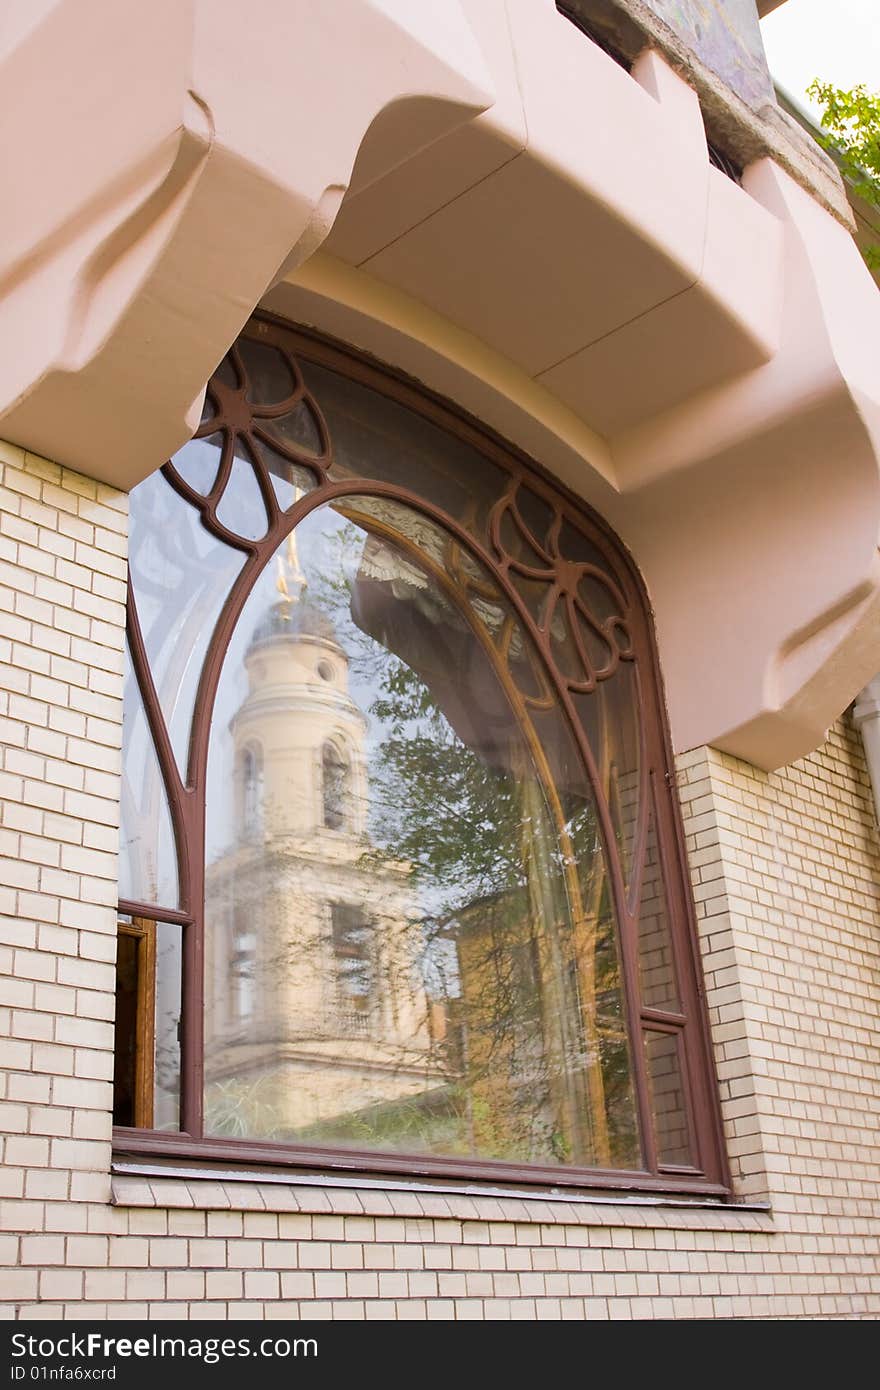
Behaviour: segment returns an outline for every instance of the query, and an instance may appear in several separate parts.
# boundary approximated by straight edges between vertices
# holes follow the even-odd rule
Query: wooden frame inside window
[[[133,1127],[149,1130],[153,1125],[154,1102],[156,929],[155,921],[137,916],[118,920],[117,987],[114,1086],[114,1116],[131,1113]]]

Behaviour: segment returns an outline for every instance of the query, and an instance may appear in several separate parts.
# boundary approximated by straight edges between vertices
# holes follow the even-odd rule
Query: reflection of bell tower
[[[363,749],[366,721],[348,694],[348,659],[337,641],[331,621],[307,596],[291,533],[285,564],[278,556],[278,599],[255,630],[245,658],[249,688],[247,697],[231,721],[235,753],[236,801],[239,832],[244,839],[264,836],[313,836],[323,828],[357,837],[365,832],[366,787]]]
[[[209,1132],[243,1132],[270,1137],[308,1136],[309,1126],[374,1111],[424,1094],[438,1083],[431,1055],[427,1000],[417,973],[409,865],[377,857],[368,839],[368,788],[365,749],[367,721],[348,692],[349,660],[326,613],[307,593],[292,535],[278,564],[278,597],[255,628],[244,659],[249,691],[228,725],[233,739],[234,844],[208,867],[206,882],[206,1108]]]

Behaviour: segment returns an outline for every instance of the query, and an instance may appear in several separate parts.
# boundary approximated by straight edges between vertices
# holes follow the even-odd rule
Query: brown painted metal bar
[[[671,1029],[676,1028],[682,1028],[689,1022],[684,1014],[654,1009],[642,1006],[641,1017],[645,1023],[655,1023]]]
[[[118,903],[118,912],[137,917],[184,926],[190,925],[192,921],[192,916],[179,910],[162,908],[148,903],[120,899]]]
[[[204,876],[203,832],[204,806],[195,788],[183,785],[149,664],[129,574],[128,599],[128,634],[132,660],[167,794],[178,859],[178,887],[183,916],[181,1051],[181,1087],[180,1112],[181,1128],[197,1136],[202,1134],[203,1013],[204,995],[203,972],[204,949],[201,923]]]
[[[691,893],[684,888],[683,874],[669,854],[675,846],[675,817],[660,815],[660,787],[654,779],[652,789],[660,864],[667,902],[673,904],[680,898],[680,910],[669,913],[670,939],[675,976],[686,1021],[694,1025],[680,1028],[678,1049],[695,1164],[710,1175],[725,1174],[723,1143],[717,1144],[713,1123],[713,1099],[711,1084],[714,1072],[707,1042],[708,1031],[703,1026],[701,978],[696,950],[696,932],[687,911],[693,911]],[[665,779],[666,805],[671,804],[671,776]]]
[[[114,1155],[197,1158],[208,1161],[302,1169],[378,1174],[385,1173],[421,1178],[442,1175],[458,1179],[534,1185],[553,1188],[568,1187],[661,1192],[674,1191],[695,1195],[728,1196],[725,1186],[705,1180],[699,1174],[670,1182],[644,1170],[596,1169],[510,1163],[499,1160],[485,1160],[326,1147],[299,1148],[279,1143],[206,1138],[199,1140],[184,1134],[116,1128],[113,1133]]]

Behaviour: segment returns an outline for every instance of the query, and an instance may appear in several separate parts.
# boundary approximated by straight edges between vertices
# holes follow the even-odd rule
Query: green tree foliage
[[[857,195],[872,207],[880,208],[880,93],[868,91],[864,83],[847,90],[815,79],[806,92],[823,106],[822,123],[825,133],[819,141],[836,159],[843,175]],[[880,246],[870,246],[863,252],[867,263],[872,270],[880,269]]]
[[[396,657],[387,662],[382,691],[370,711],[382,724],[384,739],[378,749],[374,776],[379,784],[377,803],[382,818],[376,828],[383,842],[392,847],[395,857],[410,862],[413,879],[435,890],[444,888],[449,910],[461,909],[470,901],[524,886],[525,870],[521,857],[515,853],[523,823],[523,809],[516,778],[510,770],[492,766],[456,737],[424,681]]]

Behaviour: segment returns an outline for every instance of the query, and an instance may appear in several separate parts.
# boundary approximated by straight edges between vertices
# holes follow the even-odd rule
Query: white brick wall
[[[698,750],[679,759],[680,794],[685,808],[703,957],[730,1154],[740,1193],[771,1200],[776,1217],[823,1246],[841,1248],[850,1232],[855,1252],[876,1235],[880,1209],[880,845],[861,741],[848,718],[840,721],[819,751],[782,772],[768,775],[713,750]]]
[[[106,1200],[108,1192],[115,928],[115,899],[127,499],[115,491],[4,444],[0,450],[0,704],[4,750],[0,786],[3,801],[0,947],[4,977],[0,983],[6,1072],[2,1122],[6,1134],[2,1168],[3,1229],[41,1229],[45,1202]]]
[[[880,1311],[877,1263],[880,1073],[877,1045],[880,1014],[880,855],[865,770],[854,731],[843,722],[812,758],[771,777],[705,748],[680,758],[680,779],[728,1139],[739,1195],[771,1202],[771,1213],[523,1196],[500,1197],[268,1182],[116,1178],[111,1201],[110,1144],[115,881],[124,589],[125,497],[5,445],[0,453],[0,717],[3,739],[0,906],[0,1019],[4,1067],[0,1093],[0,1313],[7,1317],[635,1318],[664,1316],[876,1316]]]

